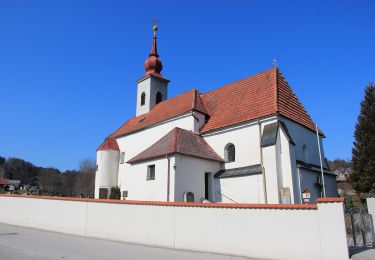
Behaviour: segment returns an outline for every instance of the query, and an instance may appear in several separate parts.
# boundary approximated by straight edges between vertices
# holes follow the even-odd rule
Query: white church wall
[[[321,197],[321,190],[314,184],[318,182],[319,174],[318,172],[309,170],[307,169],[299,168],[300,173],[301,189],[302,192],[307,189],[311,192],[311,195],[310,202],[313,203],[315,202],[317,198]]]
[[[285,134],[280,127],[279,130],[278,137],[279,143],[279,147],[280,169],[282,182],[281,184],[282,188],[289,188],[290,193],[290,197],[291,203],[295,203],[297,195],[298,199],[298,191],[296,195],[295,187],[298,187],[298,181],[296,169],[296,163],[295,156],[294,145],[290,143]]]
[[[262,174],[258,174],[254,175],[250,175],[238,177],[224,178],[215,178],[216,198],[216,202],[231,203],[264,203],[264,199],[263,182]]]
[[[188,130],[194,130],[194,119],[190,112],[177,118],[169,120],[163,123],[146,129],[142,131],[133,133],[117,139],[118,144],[121,152],[125,152],[125,163],[119,165],[119,170],[118,183],[123,187],[129,181],[131,181],[126,174],[132,172],[132,166],[126,162],[143,151],[149,147],[169,132],[174,128],[177,127]]]
[[[293,203],[300,204],[302,203],[301,196],[301,192],[299,185],[299,180],[298,171],[296,166],[295,151],[295,145],[289,144],[289,150],[291,166],[291,178],[293,190],[291,190],[291,194]]]
[[[7,209],[0,214],[0,222],[10,224],[44,229],[52,231],[112,240],[196,251],[210,252],[264,259],[337,259],[342,260],[349,259],[346,240],[343,204],[343,200],[326,200],[316,205],[271,205],[221,204],[138,202],[112,201],[66,198],[56,198],[33,196],[18,196],[0,195],[0,207]]]
[[[311,196],[310,202],[314,203],[316,199],[323,196],[322,192],[321,194],[321,189],[316,186],[315,183],[318,183],[321,178],[321,173],[317,171],[307,170],[309,169],[300,168],[301,189],[302,193],[305,189],[307,189],[312,193]],[[324,175],[325,187],[326,197],[337,197],[338,195],[335,175],[325,173]]]
[[[266,183],[267,199],[267,203],[274,204],[280,203],[279,194],[279,186],[277,168],[278,167],[276,158],[277,154],[276,151],[276,147],[277,146],[273,145],[272,146],[268,146],[263,148],[263,164],[265,173]]]
[[[326,197],[337,197],[338,195],[336,179],[336,175],[330,174],[324,174],[324,178],[325,186]]]
[[[236,158],[235,162],[225,163],[224,168],[228,169],[247,166],[251,165],[260,164],[260,151],[259,147],[260,143],[259,138],[259,128],[258,123],[255,121],[247,124],[234,127],[223,130],[217,131],[213,133],[204,134],[203,137],[214,150],[223,158],[225,157],[225,148],[228,143],[231,143],[235,145],[236,153]],[[272,117],[261,121],[263,129],[265,123],[270,123],[275,121],[277,117]]]
[[[98,150],[97,153],[97,157],[96,161],[97,165],[97,170],[95,176],[95,198],[99,198],[99,188],[108,188],[108,196],[110,193],[111,187],[115,187],[118,186],[118,176],[119,156],[119,152],[112,150]]]
[[[320,165],[319,155],[318,144],[316,133],[294,122],[283,117],[279,117],[286,125],[288,129],[291,136],[296,144],[295,151],[296,156],[296,160],[300,160],[308,163],[316,165]],[[323,166],[327,166],[324,159],[325,158],[323,146],[323,138],[320,137],[320,142],[323,164]],[[306,152],[304,156],[303,148],[304,144],[306,147]]]
[[[176,159],[175,186],[175,194],[174,201],[180,202],[184,201],[184,196],[185,192],[194,192],[194,202],[200,202],[205,196],[205,173],[211,173],[209,183],[208,181],[209,189],[210,201],[214,201],[215,198],[214,193],[215,190],[214,185],[213,175],[221,169],[221,163],[219,162],[192,157],[180,154],[176,154]]]
[[[164,157],[153,160],[151,160],[136,164],[132,165],[125,174],[126,176],[125,180],[121,187],[121,191],[128,190],[128,195],[127,200],[134,200],[157,201],[167,201],[168,177],[168,159]],[[148,166],[153,165],[155,166],[155,180],[148,180],[147,178]],[[169,163],[170,169],[170,184],[174,182],[174,173],[173,166],[175,162],[174,156],[172,156]],[[173,185],[170,189],[170,197],[173,202],[174,194]]]
[[[167,92],[167,88],[168,82],[159,79],[153,76],[150,76],[145,79],[139,82],[138,81],[137,92],[137,102],[136,115],[138,116],[149,112],[156,103],[156,93],[159,92],[162,94],[162,100],[166,100],[167,98],[168,93]],[[144,91],[145,95],[145,103],[142,107],[141,105],[141,95]]]

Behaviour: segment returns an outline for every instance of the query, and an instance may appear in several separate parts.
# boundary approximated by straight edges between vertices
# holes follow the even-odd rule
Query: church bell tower
[[[144,66],[146,73],[142,78],[137,81],[137,101],[136,116],[148,113],[154,106],[163,101],[167,99],[167,89],[169,81],[162,76],[161,73],[162,67],[163,69],[162,63],[157,52],[157,32],[158,28],[155,23],[153,27],[154,34],[151,51],[147,60],[145,61]]]

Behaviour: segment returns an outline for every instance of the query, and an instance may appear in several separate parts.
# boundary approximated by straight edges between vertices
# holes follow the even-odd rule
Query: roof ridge
[[[196,89],[193,89],[193,94],[192,105],[192,109],[195,109],[196,107],[196,91],[197,93]]]
[[[177,152],[177,142],[179,133],[179,129],[180,128],[176,127],[172,130],[174,131],[173,139],[174,137],[173,142],[173,151],[176,152]]]
[[[250,75],[241,79],[228,83],[220,87],[216,88],[215,89],[208,92],[201,94],[204,95],[205,95],[212,92],[219,90],[223,88],[228,87],[234,84],[248,79],[262,74],[265,73],[266,73],[273,70],[274,68],[273,66],[272,68],[259,72],[255,74]]]
[[[275,110],[277,114],[279,112],[279,108],[278,103],[279,98],[278,96],[279,92],[278,77],[279,70],[276,66],[275,71],[275,75],[274,73],[275,79]]]

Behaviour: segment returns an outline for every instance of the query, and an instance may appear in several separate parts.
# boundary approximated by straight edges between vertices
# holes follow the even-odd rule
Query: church
[[[318,129],[280,71],[276,66],[244,79],[239,80],[206,93],[194,89],[168,99],[168,80],[161,73],[163,66],[157,50],[157,28],[155,24],[151,51],[144,64],[145,74],[137,82],[136,115],[128,120],[106,138],[97,150],[97,169],[95,179],[95,199],[109,199],[111,187],[120,187],[122,200],[182,202],[249,203],[278,204],[299,204],[307,201],[314,203],[317,197],[337,197],[336,176],[330,171],[324,156],[323,141],[324,133]]]

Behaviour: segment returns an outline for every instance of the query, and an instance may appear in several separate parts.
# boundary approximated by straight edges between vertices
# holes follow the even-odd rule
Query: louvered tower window
[[[162,94],[159,92],[157,92],[156,97],[156,104],[160,103],[162,100]]]
[[[145,105],[145,100],[146,96],[145,92],[142,92],[141,97],[141,106]]]

